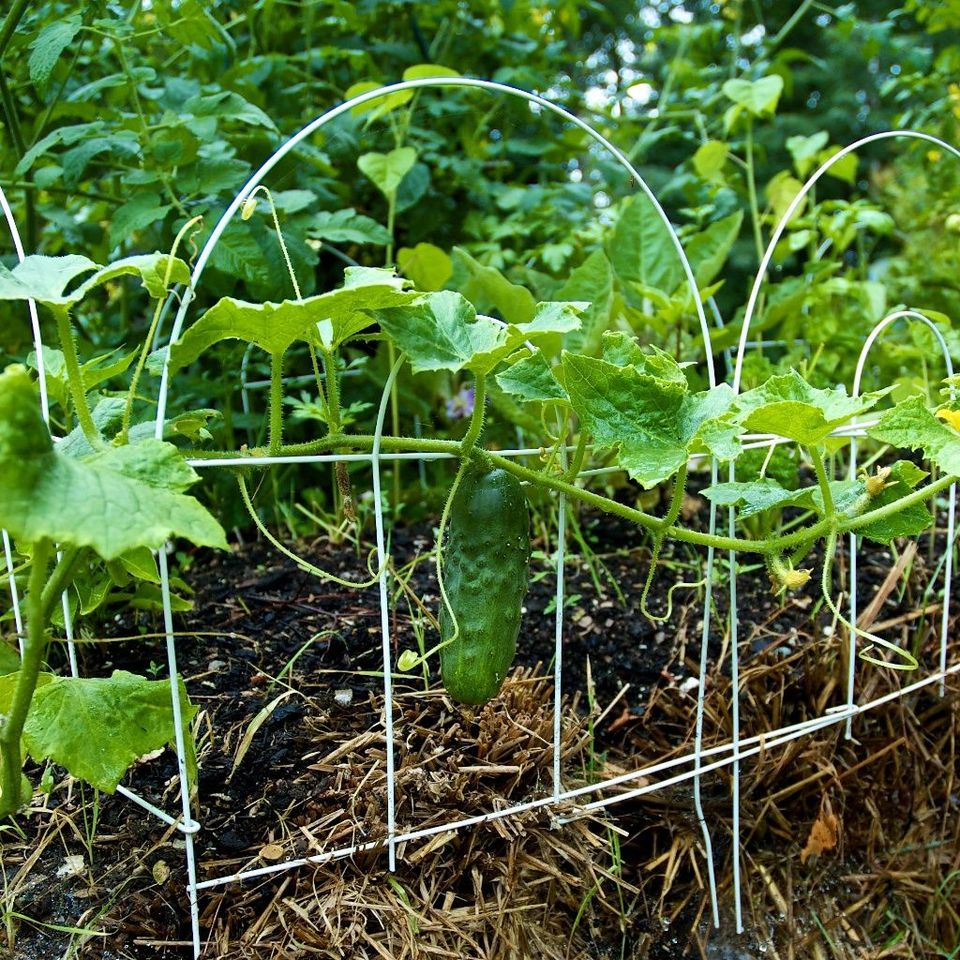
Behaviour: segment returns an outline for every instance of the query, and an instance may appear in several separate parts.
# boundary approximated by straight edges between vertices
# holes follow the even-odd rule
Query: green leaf
[[[451,68],[437,64],[427,63],[412,66],[405,69],[402,76],[404,81],[423,78],[446,77],[458,77],[462,75],[459,72]]]
[[[227,297],[220,300],[193,324],[170,349],[170,364],[172,373],[194,361],[205,349],[223,340],[238,339],[254,344],[272,355],[282,355],[296,340],[309,340],[318,332],[327,349],[334,349],[346,339],[373,322],[370,311],[408,303],[416,299],[419,294],[398,289],[397,280],[390,271],[367,268],[352,268],[361,274],[347,272],[347,283],[352,278],[355,284],[299,301],[251,303]]]
[[[454,274],[453,282],[457,290],[471,302],[480,313],[496,311],[507,323],[522,323],[530,320],[536,309],[536,301],[528,289],[511,282],[496,268],[481,264],[462,248],[456,247],[453,251]]]
[[[789,137],[786,141],[786,146],[793,159],[797,175],[804,179],[817,163],[817,159],[820,152],[827,144],[829,140],[829,134],[825,131],[820,131],[808,136],[798,135]]]
[[[441,291],[423,296],[419,302],[411,306],[380,311],[378,317],[382,328],[410,358],[414,373],[436,370],[458,371],[466,368],[478,374],[486,374],[527,341],[565,332],[578,326],[581,304],[552,302],[537,304],[533,318],[528,323],[504,326],[485,316],[478,316],[472,304],[460,294],[453,291]]]
[[[771,178],[766,187],[766,194],[775,220],[779,222],[804,185],[786,171],[782,171]],[[803,212],[806,202],[806,197],[795,212],[795,216],[799,216]]]
[[[603,331],[609,327],[613,300],[613,270],[603,250],[598,249],[593,252],[577,267],[570,274],[565,282],[555,293],[558,300],[583,301],[589,303],[581,318],[580,330],[571,332],[565,339],[565,346],[572,352],[592,354],[599,345]]]
[[[43,538],[78,546],[88,546],[107,560],[140,546],[159,548],[172,536],[181,536],[197,544],[226,548],[225,534],[219,524],[196,500],[181,493],[199,478],[172,445],[151,439],[133,446],[109,448],[79,462],[55,449],[40,414],[36,390],[24,368],[13,366],[0,375],[0,524],[25,543]]]
[[[102,267],[85,257],[77,255],[58,257],[30,255],[10,271],[0,263],[0,300],[23,300],[31,298],[49,306],[71,306],[81,300],[91,290],[118,277],[126,275],[138,275],[152,297],[159,298],[166,294],[164,279],[171,260],[168,254],[154,253],[146,255],[131,256]],[[190,278],[189,268],[181,259],[172,258],[170,283],[188,283]],[[67,288],[73,280],[92,271],[96,271],[83,282],[67,293]]]
[[[104,121],[98,120],[92,122],[58,127],[43,137],[27,150],[19,160],[14,170],[15,175],[20,176],[30,169],[38,158],[44,155],[53,147],[59,145],[69,145],[88,138],[98,138],[102,136],[106,125]]]
[[[439,291],[450,278],[453,272],[452,260],[445,251],[434,245],[426,242],[420,242],[413,248],[400,248],[397,252],[397,262],[401,271],[413,281],[416,289],[426,291]]]
[[[390,243],[390,235],[386,228],[372,218],[356,213],[352,207],[335,211],[322,211],[314,215],[307,232],[310,237],[335,243],[369,243],[382,246]]]
[[[45,92],[51,74],[63,52],[72,42],[82,28],[82,17],[78,14],[71,14],[64,17],[60,17],[45,25],[30,45],[31,51],[28,61],[28,70],[30,78],[42,96]]]
[[[932,525],[934,518],[923,504],[913,504],[884,519],[877,521],[859,529],[858,533],[870,540],[886,545],[896,538],[917,536]],[[879,508],[900,500],[919,484],[928,474],[909,461],[898,461],[891,466],[884,488],[870,500],[868,510]],[[861,488],[866,485],[861,481]]]
[[[496,376],[496,382],[505,392],[527,401],[559,401],[570,402],[567,394],[554,375],[544,355],[539,351],[522,357]]]
[[[372,152],[361,155],[357,161],[358,167],[365,176],[372,181],[388,200],[395,197],[400,183],[413,166],[417,158],[417,151],[411,147],[398,147],[386,154]]]
[[[55,677],[38,686],[24,727],[23,740],[27,751],[35,761],[53,760],[73,775],[108,793],[113,793],[126,771],[137,759],[175,741],[170,680],[149,680],[124,671],[114,671],[110,678],[91,678]],[[187,697],[182,681],[178,681],[181,708],[186,725],[197,712]]]
[[[191,97],[185,101],[181,109],[183,113],[199,118],[211,117],[235,122],[276,132],[277,128],[272,119],[262,110],[236,92],[230,91],[221,91],[213,94],[202,94]]]
[[[614,229],[607,253],[615,272],[622,280],[637,283],[660,291],[667,295],[673,293],[684,278],[681,263],[670,233],[653,204],[645,194],[637,194],[625,205]]]
[[[110,243],[115,246],[123,240],[163,219],[172,208],[171,204],[163,203],[159,194],[152,192],[145,192],[137,194],[113,213],[109,229]]]
[[[882,414],[875,426],[868,428],[869,437],[902,449],[921,450],[926,458],[947,475],[960,476],[960,432],[936,417],[925,405],[922,396],[913,395]]]
[[[772,377],[760,386],[741,395],[736,402],[738,419],[748,430],[779,435],[808,446],[821,444],[833,430],[872,408],[890,389],[865,394],[856,398],[848,397],[842,385],[829,390],[813,388],[793,369],[786,374]]]
[[[722,458],[734,457],[738,451],[737,425],[727,417],[734,401],[733,391],[725,384],[701,393],[690,394],[674,375],[668,378],[651,374],[653,367],[666,368],[665,354],[656,354],[651,358],[655,363],[621,365],[564,352],[562,361],[565,383],[573,406],[600,446],[618,450],[617,462],[643,487],[649,488],[673,476],[687,461],[692,452],[707,452]],[[682,377],[682,372],[676,364],[676,374]]]
[[[366,122],[367,126],[376,119],[409,102],[413,97],[414,90],[403,90],[382,96],[352,107],[351,111],[352,115],[358,117],[369,113]],[[364,93],[380,88],[383,84],[373,81],[361,81],[350,86],[345,93],[345,100],[349,100]]]
[[[483,317],[478,317],[472,304],[460,294],[452,291],[432,293],[413,306],[381,310],[377,313],[381,327],[410,359],[414,373],[436,370],[447,370],[454,372],[464,369],[476,355],[488,353],[506,342],[508,330]]]
[[[728,144],[723,141],[715,140],[709,140],[700,145],[692,159],[693,166],[698,175],[709,182],[723,182],[722,172],[726,164],[729,150]]]
[[[15,648],[7,643],[4,639],[0,638],[0,676],[8,675],[19,671],[21,662],[19,654]]]
[[[735,104],[745,109],[755,117],[772,116],[775,112],[784,84],[781,76],[773,74],[754,81],[738,78],[728,80],[723,84],[722,93]]]
[[[685,244],[685,249],[692,266],[697,284],[701,288],[710,284],[719,273],[739,235],[743,219],[743,211],[736,212],[711,224]]]
[[[721,507],[735,506],[740,508],[738,513],[739,519],[744,519],[772,508],[781,508],[789,505],[796,506],[813,506],[813,489],[787,490],[776,481],[770,478],[761,478],[753,481],[719,483],[705,489],[702,494],[713,503]]]

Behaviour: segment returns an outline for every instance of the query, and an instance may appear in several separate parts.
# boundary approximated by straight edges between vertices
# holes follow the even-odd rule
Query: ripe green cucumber
[[[521,618],[521,607],[528,588],[530,547],[528,507],[519,480],[502,469],[487,470],[470,468],[463,476],[451,504],[443,555],[444,588],[460,629],[456,640],[441,647],[441,673],[444,686],[453,699],[464,704],[482,705],[497,694],[514,659]],[[441,610],[441,641],[448,641],[454,634],[453,622],[444,603]]]

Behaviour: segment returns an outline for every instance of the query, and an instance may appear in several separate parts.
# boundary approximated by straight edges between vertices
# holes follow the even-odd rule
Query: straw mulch
[[[208,952],[222,958],[350,957],[401,960],[426,957],[571,960],[620,955],[620,894],[631,887],[611,870],[610,826],[595,818],[578,818],[561,826],[562,808],[536,810],[399,846],[397,873],[387,873],[385,852],[367,853],[301,869],[264,882],[229,887],[209,900],[202,922],[213,930]],[[552,683],[522,670],[509,679],[500,698],[474,712],[455,708],[443,694],[405,694],[397,697],[398,766],[396,780],[399,831],[447,823],[540,796],[552,790]],[[321,779],[309,803],[286,815],[267,857],[303,856],[385,837],[386,772],[381,706],[372,695],[368,703],[323,711],[309,720],[316,748],[305,774]],[[582,780],[591,757],[591,739],[585,719],[568,708],[563,717],[562,758],[567,786]]]

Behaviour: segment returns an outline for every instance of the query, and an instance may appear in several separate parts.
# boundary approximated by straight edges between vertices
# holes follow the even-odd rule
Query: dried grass
[[[612,873],[607,824],[598,819],[580,818],[559,828],[557,808],[535,810],[458,832],[447,832],[399,847],[397,873],[387,874],[384,852],[363,854],[305,869],[244,892],[235,887],[215,896],[207,905],[203,922],[214,930],[215,954],[223,958],[349,957],[400,960],[471,958],[574,960],[601,956],[608,947],[620,955],[619,944],[595,942],[617,931],[620,902],[616,889],[626,886]],[[500,698],[473,713],[454,707],[443,694],[405,694],[397,698],[397,730],[401,743],[396,780],[399,830],[410,830],[449,822],[548,793],[552,788],[552,684],[525,670],[512,676]],[[386,767],[380,704],[372,698],[367,705],[322,713],[310,720],[317,753],[308,759],[311,777],[320,777],[320,788],[302,809],[285,817],[284,857],[308,854],[385,837]],[[567,784],[581,777],[590,757],[590,739],[584,719],[568,707],[562,726],[562,755]]]

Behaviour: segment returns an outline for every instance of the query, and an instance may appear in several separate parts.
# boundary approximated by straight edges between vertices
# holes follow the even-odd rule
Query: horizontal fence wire
[[[577,812],[584,814],[691,780],[699,775],[729,766],[743,759],[760,755],[794,740],[844,722],[849,715],[861,715],[960,673],[959,663],[950,667],[942,674],[938,672],[866,703],[849,707],[842,705],[827,711],[825,715],[739,740],[739,747],[732,741],[702,749],[701,756],[721,758],[673,777],[582,805]],[[694,753],[689,753],[640,768],[597,783],[564,791],[557,797],[551,795],[459,820],[394,834],[391,842],[396,845],[477,826],[507,817],[568,802],[590,794],[661,773],[694,761]],[[201,881],[197,886],[198,890],[213,888],[344,858],[363,852],[384,851],[391,840],[376,839],[309,856]]]

